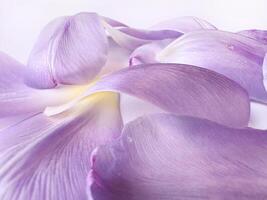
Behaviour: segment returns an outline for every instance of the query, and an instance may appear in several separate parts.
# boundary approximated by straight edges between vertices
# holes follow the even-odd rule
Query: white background
[[[267,0],[146,0],[133,0],[129,1],[125,0],[0,0],[0,50],[1,50],[11,55],[20,61],[25,63],[33,44],[37,37],[39,32],[45,24],[57,16],[74,14],[78,12],[85,11],[98,12],[96,13],[114,18],[135,27],[144,28],[153,24],[161,20],[183,16],[194,16],[205,19],[220,29],[231,31],[235,31],[254,28],[261,29],[267,29]],[[253,104],[252,117],[252,125],[262,128],[267,128],[267,107]]]

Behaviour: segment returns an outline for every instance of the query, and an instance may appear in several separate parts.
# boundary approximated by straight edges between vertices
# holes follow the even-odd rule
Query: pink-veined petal
[[[59,84],[84,84],[94,79],[96,75],[100,72],[106,61],[107,57],[108,44],[106,35],[99,16],[93,13],[80,13],[73,16],[60,17],[48,24],[41,33],[31,53],[28,63],[28,72],[27,83],[33,87],[40,88],[52,88]]]
[[[157,114],[155,115],[145,116],[127,124],[123,130],[121,138],[112,144],[100,147],[93,155],[92,160],[92,169],[88,178],[88,194],[95,200],[157,200],[184,199],[188,200],[203,199],[229,200],[244,199],[265,199],[267,196],[267,171],[266,167],[267,163],[267,132],[249,128],[241,129],[235,129],[226,127],[201,119],[164,114]]]
[[[0,200],[58,200],[62,199],[67,200],[86,200],[86,179],[90,166],[90,154],[96,146],[103,144],[112,140],[121,134],[122,123],[119,108],[118,95],[113,93],[104,93],[95,95],[83,100],[71,110],[60,115],[50,117],[40,114],[34,116],[0,132]]]

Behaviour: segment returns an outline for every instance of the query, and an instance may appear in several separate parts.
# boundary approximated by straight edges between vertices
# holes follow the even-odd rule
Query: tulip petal
[[[222,126],[212,122],[200,119],[187,117],[182,117],[166,114],[157,114],[140,118],[126,125],[123,130],[122,137],[111,145],[103,146],[97,149],[92,158],[92,169],[89,174],[88,183],[88,194],[95,200],[136,200],[205,199],[227,200],[246,199],[267,199],[267,168],[266,170],[267,161],[266,157],[267,151],[267,132],[249,128],[241,129],[235,129]]]
[[[107,38],[98,15],[93,13],[80,13],[73,16],[59,18],[53,21],[44,28],[39,37],[37,42],[32,51],[28,63],[29,70],[27,79],[27,83],[33,87],[38,88],[52,88],[59,84],[84,84],[94,79],[95,77],[100,71],[106,62],[108,45]]]
[[[86,179],[90,166],[90,154],[96,146],[107,142],[120,135],[122,124],[118,103],[118,95],[111,93],[103,93],[87,98],[81,102],[69,112],[49,118],[41,114],[36,115],[31,118],[0,132],[0,200],[57,200],[61,199],[68,200],[81,200],[86,199]]]
[[[147,101],[158,106],[163,109],[172,113],[199,117],[212,120],[216,122],[230,126],[240,127],[247,126],[249,118],[250,108],[248,96],[245,90],[233,81],[221,75],[209,70],[193,66],[174,64],[150,64],[137,66],[133,68],[126,68],[110,75],[106,76],[99,80],[82,95],[73,101],[56,108],[50,108],[46,110],[46,115],[51,115],[56,114],[68,109],[85,97],[98,92],[109,91],[119,92],[131,95]]]
[[[262,43],[265,44],[267,44],[267,30],[261,30],[253,29],[251,30],[245,30],[238,32],[240,34],[251,38],[257,40]]]
[[[262,102],[267,103],[267,94],[264,88],[263,84],[262,65],[264,56],[267,51],[267,46],[253,39],[237,34],[214,30],[212,31],[198,31],[186,34],[176,40],[169,45],[157,55],[157,60],[161,62],[174,63],[179,63],[193,65],[213,70],[226,76],[235,81],[248,91],[251,99]]]

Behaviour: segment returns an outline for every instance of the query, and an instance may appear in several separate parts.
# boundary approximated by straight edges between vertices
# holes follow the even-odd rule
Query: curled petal
[[[150,42],[169,38],[173,38],[174,39],[182,35],[182,33],[176,31],[168,30],[146,30],[138,29],[127,27],[119,27],[121,28],[113,27],[112,24],[114,24],[107,21],[103,21],[104,26],[109,34],[110,34],[111,38],[122,47],[132,50],[142,45]]]
[[[264,56],[267,51],[267,46],[253,39],[237,34],[214,30],[212,31],[198,31],[185,34],[170,44],[157,55],[157,60],[161,62],[174,63],[179,63],[193,65],[213,70],[224,75],[240,84],[244,88],[248,91],[251,99],[262,102],[267,102],[267,94],[264,88],[263,84],[262,65]]]
[[[212,30],[217,28],[215,27],[204,20],[194,17],[181,17],[179,18],[178,18],[162,22],[151,27],[152,30],[159,30],[163,29],[166,30],[173,30],[177,31],[181,33],[187,33],[192,31],[203,30]],[[150,43],[146,44],[145,44],[139,47],[134,50],[130,57],[130,66],[131,66],[144,63],[153,63],[157,62],[156,58],[157,54],[161,52],[165,47],[173,41],[173,39],[164,39],[166,40],[154,41]]]
[[[118,70],[129,66],[129,59],[130,51],[127,49],[120,46],[110,38],[109,39],[109,45],[107,61],[104,66],[100,73],[99,72],[99,77],[113,72]]]
[[[103,20],[111,26],[114,27],[118,28],[119,27],[129,27],[127,25],[123,23],[108,17],[102,16],[101,16]]]
[[[172,113],[193,116],[208,119],[230,126],[240,127],[247,126],[250,110],[249,100],[246,91],[233,81],[221,75],[209,70],[193,66],[174,64],[151,64],[147,65],[142,65],[131,68],[124,69],[110,75],[104,77],[98,81],[82,95],[74,101],[59,107],[47,109],[46,112],[49,116],[68,109],[81,99],[92,94],[103,91],[111,91],[125,93],[147,101],[158,106],[164,110]]]
[[[183,17],[180,18],[162,22],[153,26],[149,29],[145,30],[132,28],[114,20],[108,18],[104,18],[104,25],[112,38],[120,45],[131,50],[132,50],[140,46],[151,42],[158,41],[165,39],[175,39],[179,37],[184,33],[197,30],[204,29],[216,29],[214,26],[203,20],[193,17]]]
[[[158,62],[156,56],[169,44],[174,40],[170,39],[164,39],[166,40],[157,41],[146,44],[139,47],[134,50],[130,56],[129,60],[129,64],[131,67],[136,65],[148,63],[154,63]]]
[[[24,119],[32,115],[43,111],[47,105],[48,106],[57,105],[70,100],[76,95],[83,91],[82,87],[58,88],[50,90],[42,90],[42,91],[31,88],[24,84],[25,66],[15,60],[9,56],[1,52],[0,53],[0,69],[1,73],[0,80],[0,128],[4,128],[8,126]]]
[[[62,87],[50,90],[39,90],[31,88],[24,84],[25,66],[15,60],[9,56],[1,52],[0,53],[0,70],[1,74],[0,79],[0,128],[7,127],[11,122],[11,124],[24,119],[31,115],[41,112],[48,106],[57,105],[70,100],[83,91],[83,87],[70,87],[68,88]]]
[[[222,126],[212,122],[200,119],[187,117],[182,117],[166,114],[157,114],[140,118],[126,125],[123,130],[122,137],[117,141],[112,144],[101,147],[93,154],[92,161],[92,169],[89,175],[88,182],[88,194],[95,200],[159,200],[182,199],[194,200],[195,199],[216,199],[220,200],[227,199],[263,199],[267,198],[267,168],[266,170],[267,161],[266,157],[267,151],[267,132],[249,128],[241,129],[235,129]]]
[[[33,87],[38,88],[50,88],[54,87],[58,84],[83,84],[93,80],[100,71],[106,62],[108,45],[107,38],[104,29],[101,24],[100,19],[97,14],[91,13],[79,13],[79,14],[72,16],[58,18],[47,25],[41,33],[31,53],[28,63],[28,72],[27,83]]]
[[[257,40],[262,43],[267,45],[267,30],[261,30],[254,29],[250,30],[245,30],[238,32],[240,34],[251,38]]]
[[[110,93],[102,93],[85,99],[81,102],[72,110],[67,113],[52,117],[47,117],[41,114],[36,115],[16,125],[6,129],[0,132],[0,200],[57,200],[61,199],[68,200],[86,200],[86,177],[90,168],[90,155],[95,147],[110,141],[120,135],[122,124],[118,104],[118,95]]]

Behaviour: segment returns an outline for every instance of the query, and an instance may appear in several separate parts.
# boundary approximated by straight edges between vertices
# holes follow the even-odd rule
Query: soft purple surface
[[[126,125],[120,139],[112,144],[98,148],[92,159],[92,169],[89,175],[88,184],[88,193],[96,200],[147,200],[210,199],[222,200],[253,199],[263,199],[267,198],[267,179],[266,181],[267,171],[266,167],[267,163],[266,155],[267,153],[267,132],[248,128],[242,129],[235,129],[229,128],[201,119],[186,117],[178,117],[173,115],[163,114],[156,115],[144,116]]]
[[[170,38],[175,39],[183,34],[181,33],[176,31],[168,30],[145,30],[137,29],[129,27],[122,27],[118,28],[111,26],[108,22],[104,25],[111,38],[122,47],[126,48],[130,50],[133,50],[139,46],[149,43],[153,41],[156,41],[164,39],[168,39]]]
[[[169,44],[174,40],[171,39],[167,39],[165,40],[157,41],[146,44],[139,47],[134,50],[131,54],[129,60],[129,65],[132,66],[145,63],[154,63],[158,62],[156,56]]]
[[[160,48],[156,43],[156,50],[152,55],[148,56],[147,52],[149,48],[153,48],[152,44],[144,48],[140,47],[131,57],[137,60],[136,63],[153,62],[154,58],[154,62],[179,63],[193,65],[213,70],[230,78],[238,83],[248,91],[251,99],[262,102],[267,102],[267,94],[264,88],[262,70],[262,65],[264,56],[267,51],[267,46],[251,38],[243,36],[239,34],[215,30],[206,30],[204,31],[196,31],[185,34],[170,44],[161,51],[159,49]]]
[[[86,96],[99,91],[116,91],[132,95],[152,103],[170,112],[178,114],[194,116],[212,120],[229,126],[240,127],[247,126],[250,109],[249,100],[246,91],[237,84],[229,79],[221,75],[206,69],[200,68],[194,66],[174,64],[151,64],[147,65],[141,65],[126,69],[121,70],[113,74],[106,76],[101,79],[83,95]]]
[[[129,27],[121,23],[114,20],[108,18],[104,18],[108,25],[111,25],[106,27],[110,35],[117,43],[123,47],[133,50],[138,47],[147,43],[159,41],[165,39],[175,39],[179,37],[184,33],[197,30],[208,29],[216,29],[214,26],[203,20],[193,17],[183,17],[175,19],[161,22],[157,24],[146,30],[138,29]]]
[[[0,80],[0,119],[6,117],[16,116],[17,115],[24,114],[26,115],[33,112],[39,112],[48,104],[50,100],[49,95],[49,91],[46,99],[41,99],[37,90],[30,88],[24,84],[24,80],[25,66],[15,60],[4,53],[0,52],[0,73],[1,71]],[[58,95],[55,95],[55,102],[57,101]]]
[[[0,55],[0,200],[152,200],[203,199],[229,200],[244,199],[267,199],[266,163],[267,143],[267,132],[247,128],[250,115],[250,99],[267,103],[267,59],[266,30],[248,30],[235,33],[220,31],[204,20],[193,17],[185,17],[162,22],[145,30],[130,27],[118,21],[92,13],[85,12],[55,19],[43,29],[30,55],[27,67],[1,52]],[[127,94],[153,104],[167,114],[160,114],[144,116],[127,124],[121,133],[123,125],[120,108],[120,94]],[[89,172],[88,187],[85,183]]]
[[[216,27],[212,25],[204,20],[195,17],[191,17],[187,16],[189,17],[182,17],[164,21],[159,23],[155,25],[150,28],[152,30],[169,30],[176,31],[183,34],[186,33],[194,31],[203,30],[216,30]],[[144,63],[152,63],[156,62],[156,55],[164,48],[175,39],[172,38],[168,39],[165,38],[165,40],[155,41],[142,45],[135,49],[130,57],[130,65],[134,65]]]
[[[28,65],[29,69],[27,83],[32,86],[38,88],[50,88],[54,87],[58,84],[83,84],[87,83],[95,78],[105,64],[107,57],[108,44],[106,35],[104,29],[101,24],[99,16],[93,13],[80,13],[72,16],[57,18],[46,26],[41,33],[33,49],[29,58]]]
[[[86,178],[90,165],[90,155],[94,148],[99,145],[110,141],[119,135],[121,131],[122,123],[120,113],[118,106],[114,107],[109,106],[105,99],[95,103],[96,104],[81,103],[71,111],[54,117],[47,117],[42,114],[38,114],[11,127],[0,132],[0,200],[86,200]]]
[[[267,45],[267,30],[260,30],[256,29],[252,29],[250,30],[245,30],[238,32],[240,34],[254,39],[257,40],[262,43]]]

